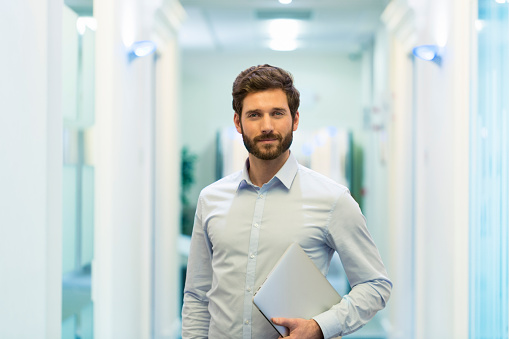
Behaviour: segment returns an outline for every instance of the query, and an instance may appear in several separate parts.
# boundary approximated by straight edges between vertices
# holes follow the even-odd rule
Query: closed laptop
[[[253,303],[278,332],[283,337],[289,335],[288,328],[273,324],[270,319],[276,317],[309,319],[328,310],[334,305],[341,301],[341,297],[322,274],[305,252],[297,243],[293,243],[284,253],[253,297]]]

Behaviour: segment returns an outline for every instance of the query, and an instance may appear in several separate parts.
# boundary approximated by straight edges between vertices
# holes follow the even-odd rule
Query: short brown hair
[[[288,72],[278,67],[266,64],[251,67],[245,70],[238,75],[233,84],[232,95],[233,97],[232,106],[235,112],[240,116],[242,112],[244,98],[250,93],[258,92],[271,89],[281,89],[286,93],[288,104],[293,119],[300,105],[300,94],[293,84],[293,76]]]

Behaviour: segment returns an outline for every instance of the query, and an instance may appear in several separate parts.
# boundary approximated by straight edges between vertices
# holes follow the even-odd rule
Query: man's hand
[[[323,334],[318,324],[313,319],[309,320],[297,318],[272,318],[272,321],[277,325],[283,326],[288,328],[291,334],[285,338],[294,339],[324,339]]]

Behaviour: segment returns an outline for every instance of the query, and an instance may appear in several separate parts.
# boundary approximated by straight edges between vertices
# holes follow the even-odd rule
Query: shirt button
[[[251,292],[251,288],[249,286],[247,289],[248,292]]]
[[[254,259],[255,257],[254,253],[253,255],[252,253],[250,256],[251,259]]]
[[[249,320],[245,320],[245,324],[248,325],[249,324]]]
[[[264,197],[263,193],[262,195],[261,193],[259,196],[260,199],[263,199]]]
[[[260,227],[259,226],[258,223],[255,223],[254,226],[256,228]]]

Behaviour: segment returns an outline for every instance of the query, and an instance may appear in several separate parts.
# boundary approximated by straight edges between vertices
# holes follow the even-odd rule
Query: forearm
[[[201,200],[199,199],[194,223],[187,269],[186,280],[184,292],[182,315],[182,339],[208,338],[210,319],[210,314],[208,309],[209,303],[207,293],[211,287],[212,276],[211,257],[211,247],[207,235],[204,231],[201,216]]]
[[[187,339],[208,338],[209,325],[210,321],[210,314],[208,310],[208,302],[198,300],[196,296],[191,293],[184,293],[184,303],[182,311],[182,339]]]
[[[347,296],[346,294],[340,303],[334,306],[329,310],[313,318],[319,325],[326,339],[349,334],[359,329],[372,319],[377,312],[384,308],[391,294],[391,284],[389,281],[380,279],[371,281],[356,285]]]

